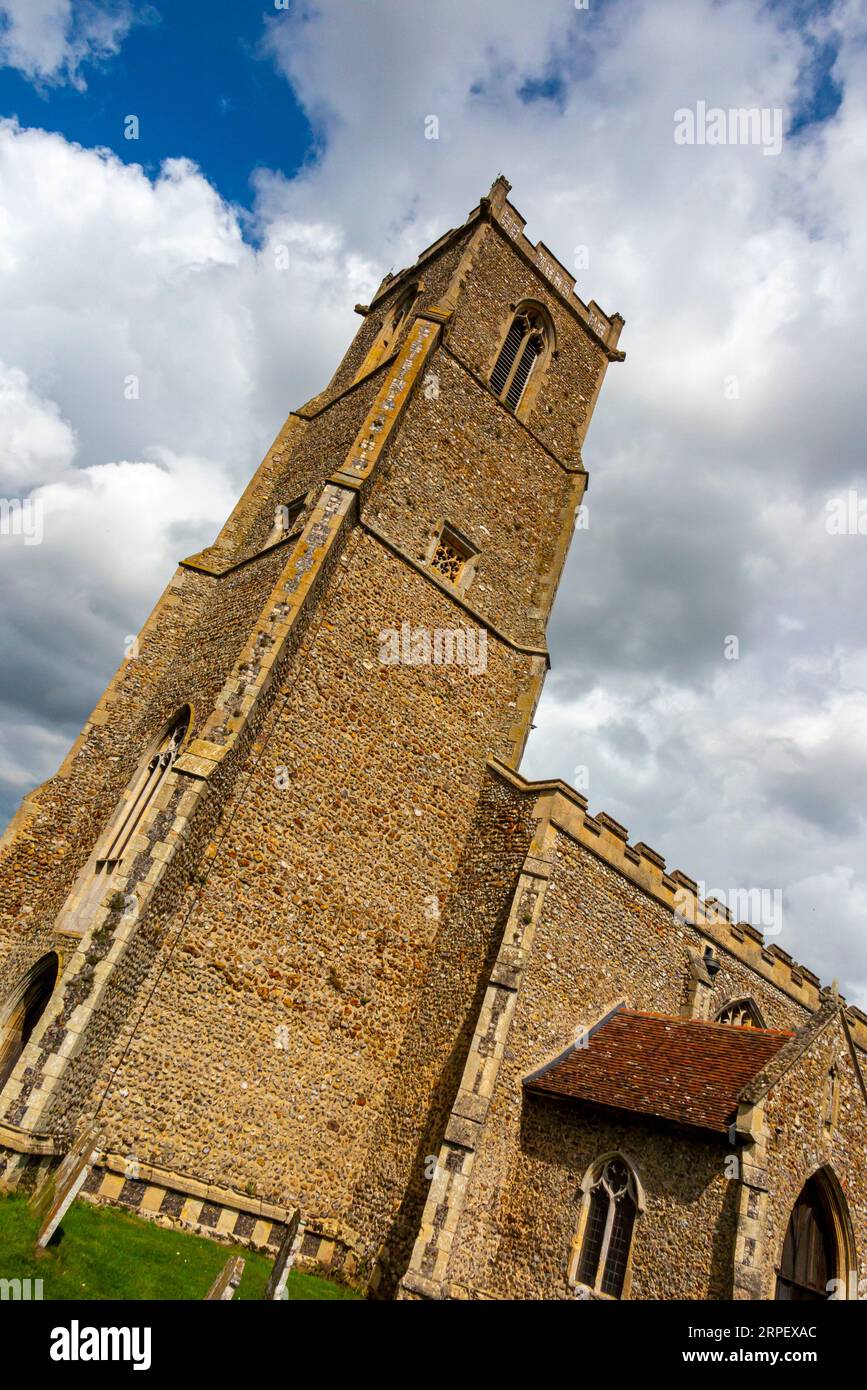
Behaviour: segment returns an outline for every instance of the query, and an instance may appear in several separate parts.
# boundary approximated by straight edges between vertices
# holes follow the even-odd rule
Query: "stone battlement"
[[[681,870],[666,871],[664,857],[641,841],[629,844],[629,831],[606,813],[589,814],[587,798],[560,779],[529,781],[497,759],[491,757],[488,764],[492,771],[525,794],[537,796],[540,818],[544,818],[702,933],[712,944],[726,951],[807,1009],[817,1011],[828,994],[818,976],[777,945],[768,942],[765,934],[747,921],[735,921],[725,905],[713,898],[701,899],[697,882]],[[855,1042],[867,1051],[867,1014],[851,1004],[845,1008]]]
[[[617,344],[625,321],[619,313],[607,314],[594,300],[584,303],[575,287],[575,278],[541,240],[533,244],[525,234],[526,220],[506,198],[512,186],[501,174],[492,186],[490,192],[471,213],[463,225],[447,233],[422,252],[412,266],[394,275],[388,275],[381,284],[369,306],[356,306],[359,312],[366,313],[405,276],[420,270],[429,257],[439,252],[450,238],[466,230],[475,218],[486,216],[508,237],[526,261],[543,276],[547,283],[584,322],[612,358],[622,360],[623,354],[617,351]]]
[[[594,300],[584,303],[575,287],[575,278],[541,240],[534,245],[525,234],[526,219],[504,197],[500,208],[493,199],[493,216],[499,225],[560,295],[580,313],[594,333],[608,349],[615,349],[625,321],[619,313],[607,315]],[[492,192],[496,190],[502,181],[498,180]],[[507,192],[510,186],[502,180]]]

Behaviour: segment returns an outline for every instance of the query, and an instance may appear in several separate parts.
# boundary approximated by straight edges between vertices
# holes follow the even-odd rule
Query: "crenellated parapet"
[[[717,948],[730,954],[800,1005],[814,1013],[824,1005],[829,993],[815,973],[800,963],[748,921],[735,919],[727,906],[713,897],[701,898],[698,882],[681,870],[667,871],[665,858],[642,841],[630,845],[628,830],[605,812],[590,814],[587,798],[561,780],[528,781],[493,757],[488,767],[523,793],[537,798],[539,820],[548,821],[697,931]],[[853,1039],[858,1046],[867,1051],[867,1014],[841,997]]]
[[[511,186],[502,175],[494,182],[488,200],[483,200],[483,205],[489,202],[492,219],[511,239],[522,255],[544,276],[551,286],[584,321],[606,350],[614,354],[624,322],[620,313],[606,314],[594,300],[585,303],[577,293],[575,278],[542,241],[533,244],[525,234],[526,220],[506,198]]]
[[[399,281],[418,275],[428,260],[440,253],[445,243],[478,221],[487,221],[509,240],[520,257],[545,279],[547,285],[575,315],[581,319],[591,335],[611,360],[620,361],[625,357],[617,346],[625,321],[619,313],[608,314],[592,299],[586,304],[575,289],[575,277],[543,242],[532,243],[525,233],[526,220],[506,198],[512,186],[501,174],[495,181],[489,193],[470,214],[463,226],[447,233],[422,252],[412,266],[396,275],[386,275],[369,305],[358,305],[355,310],[365,316],[375,310],[384,297],[392,293]]]

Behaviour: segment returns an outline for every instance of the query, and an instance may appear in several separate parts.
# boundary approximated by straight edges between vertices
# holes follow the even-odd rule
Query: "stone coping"
[[[190,1175],[157,1165],[136,1161],[134,1165],[134,1177],[136,1181],[173,1190],[198,1199],[253,1215],[274,1222],[287,1223],[294,1214],[295,1208],[257,1198],[228,1187],[203,1181]],[[105,1151],[97,1159],[98,1165],[125,1177],[132,1177],[130,1158]]]
[[[190,570],[220,579],[265,557],[270,555],[276,551],[296,543],[302,534],[303,527],[292,532],[242,558],[220,565],[215,562],[201,560],[196,556],[180,560],[178,564],[180,568]]]

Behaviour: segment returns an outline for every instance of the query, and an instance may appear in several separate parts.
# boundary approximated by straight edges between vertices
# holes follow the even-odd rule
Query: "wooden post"
[[[31,1199],[31,1206],[40,1222],[36,1243],[37,1250],[45,1248],[83,1185],[98,1154],[97,1132],[95,1126],[90,1126],[73,1149],[69,1151],[58,1167]]]
[[[240,1283],[246,1262],[242,1256],[232,1256],[227,1261],[206,1295],[204,1301],[228,1301],[232,1299]]]

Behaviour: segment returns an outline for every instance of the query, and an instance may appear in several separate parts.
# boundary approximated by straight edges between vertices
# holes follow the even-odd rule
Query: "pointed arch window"
[[[728,1001],[716,1014],[715,1021],[741,1027],[754,1027],[763,1028],[767,1026],[760,1010],[754,1000],[750,996]]]
[[[516,412],[525,396],[532,376],[537,373],[550,344],[551,334],[542,311],[531,306],[517,311],[508,329],[490,376],[490,386],[494,393],[511,411]]]
[[[0,1091],[4,1087],[42,1016],[54,990],[59,972],[59,956],[53,951],[43,956],[21,979],[9,998],[0,1020]]]
[[[596,1162],[582,1185],[584,1199],[570,1266],[570,1282],[579,1284],[600,1295],[618,1299],[627,1291],[634,1228],[637,1216],[643,1205],[638,1182],[633,1168],[621,1154],[612,1154]]]
[[[154,805],[180,753],[191,723],[191,709],[186,705],[165,728],[143,759],[132,781],[124,794],[114,818],[103,835],[65,905],[57,925],[59,930],[75,935],[81,935],[94,911],[101,903],[136,834]]]
[[[122,858],[132,838],[158,794],[179,753],[189,725],[189,711],[187,707],[175,720],[161,738],[156,749],[139,773],[96,862],[96,870],[112,872]]]
[[[806,1182],[793,1208],[786,1232],[777,1283],[776,1301],[816,1301],[828,1299],[832,1282],[838,1280],[840,1275],[838,1243],[833,1212],[826,1188],[817,1174]]]

